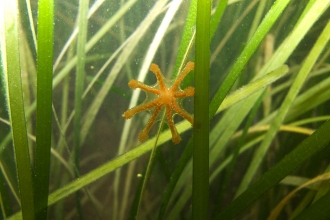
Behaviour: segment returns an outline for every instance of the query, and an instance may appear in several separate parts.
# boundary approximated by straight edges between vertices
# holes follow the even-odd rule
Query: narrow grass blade
[[[31,47],[31,52],[32,52],[34,56],[36,56],[37,50],[37,37],[35,25],[33,18],[33,14],[30,0],[26,0],[24,1],[18,1],[20,14],[20,19],[22,27],[24,30],[24,34],[27,39],[28,39],[29,49],[29,51]]]
[[[217,28],[218,27],[221,20],[223,14],[227,6],[228,2],[228,0],[221,0],[216,8],[215,12],[212,16],[210,23],[210,35],[212,39],[214,35]]]
[[[243,132],[237,144],[235,147],[230,164],[228,165],[228,169],[225,174],[224,176],[224,180],[218,197],[217,207],[221,207],[221,204],[226,191],[229,186],[230,181],[233,175],[235,165],[237,161],[239,153],[245,142],[248,132],[249,128],[252,126],[253,120],[255,117],[262,101],[265,93],[258,98],[258,99],[256,103],[248,117],[247,121],[244,127]]]
[[[276,220],[279,215],[285,206],[291,198],[293,198],[296,193],[300,190],[308,187],[309,186],[319,182],[325,182],[330,179],[330,173],[328,172],[315,177],[312,179],[311,179],[304,183],[300,184],[299,185],[296,189],[293,190],[282,199],[271,212],[268,218],[268,220]],[[319,219],[318,217],[317,219]]]
[[[21,202],[22,215],[24,219],[34,219],[35,217],[33,191],[33,186],[29,150],[25,120],[25,114],[24,109],[22,88],[20,66],[19,48],[18,41],[19,43],[18,23],[17,14],[18,16],[17,1],[9,0],[5,0],[2,9],[4,13],[1,13],[4,17],[5,45],[2,45],[3,58],[3,64],[5,64],[6,83],[7,95],[7,99],[12,131],[12,137],[15,153],[17,171]]]
[[[217,56],[225,45],[226,44],[228,43],[232,37],[234,33],[238,28],[243,21],[251,10],[253,9],[256,4],[257,4],[258,0],[252,0],[254,1],[250,1],[247,6],[237,18],[237,19],[233,24],[228,31],[226,31],[225,35],[221,40],[221,41],[212,53],[211,60],[211,64],[216,63],[213,61],[215,61]],[[254,29],[253,34],[255,31]],[[251,37],[247,38],[250,39],[250,38]],[[241,3],[244,4],[246,3]]]
[[[194,79],[195,85],[194,108],[194,120],[193,143],[193,178],[192,207],[193,219],[197,220],[202,219],[209,219],[209,179],[209,129],[210,123],[208,118],[209,106],[209,88],[210,84],[209,80],[210,56],[210,24],[211,4],[211,0],[198,0],[197,5],[196,30],[195,55],[195,70]]]
[[[140,219],[139,216],[139,212],[141,205],[143,195],[151,173],[154,166],[155,166],[157,149],[157,143],[159,135],[160,134],[163,127],[164,122],[166,113],[164,109],[163,115],[158,129],[158,130],[154,144],[154,146],[151,151],[151,152],[146,169],[142,178],[141,177],[141,182],[138,187],[138,189],[136,193],[136,196],[133,203],[132,208],[130,215],[130,219],[134,220],[135,219]]]
[[[330,217],[330,211],[329,207],[330,201],[330,191],[327,193],[322,197],[310,206],[301,212],[294,220],[307,219],[305,220],[309,219],[328,220]]]
[[[267,77],[264,76],[253,81],[247,85],[233,92],[229,95],[227,97],[222,103],[216,113],[218,113],[244,99],[254,93],[254,92],[251,91],[255,91],[260,90],[264,88],[268,85],[270,81],[276,80],[288,73],[289,69],[287,65],[284,65],[266,74]]]
[[[3,219],[5,219],[9,216],[13,214],[13,210],[12,210],[10,198],[8,192],[8,191],[6,188],[5,178],[4,177],[1,164],[0,165],[0,195],[1,211]]]
[[[302,39],[318,18],[322,15],[323,11],[327,8],[329,3],[319,0],[314,3],[313,7],[310,7],[304,18],[295,26],[293,30],[290,34],[283,42],[279,47],[274,54],[266,64],[262,68],[257,75],[257,77],[263,75],[270,70],[276,68],[284,63],[292,53]],[[228,111],[225,114],[220,121],[219,125],[223,130],[225,127],[225,132],[221,134],[214,132],[213,136],[217,137],[219,135],[217,147],[212,149],[210,160],[212,165],[216,159],[216,156],[212,157],[212,155],[218,155],[224,149],[225,145],[229,140],[240,124],[252,107],[257,99],[263,91],[259,91],[254,95],[253,95],[241,102],[234,106]],[[235,120],[231,120],[230,127],[227,126],[228,122],[235,116]],[[267,121],[271,120],[270,116]]]
[[[172,174],[171,176],[171,180],[166,188],[164,193],[163,195],[162,202],[159,213],[158,218],[159,220],[164,219],[165,219],[165,213],[169,202],[176,184],[182,173],[182,172],[191,158],[191,157],[193,150],[193,146],[192,139],[190,139],[183,152],[178,163],[177,162],[176,168]]]
[[[257,150],[254,157],[251,162],[247,171],[236,194],[238,195],[247,188],[260,164],[264,157],[272,141],[284,119],[291,106],[293,101],[296,97],[309,73],[328,41],[330,37],[330,21],[325,28],[307,57],[300,70],[287,95],[276,116],[271,124],[271,126],[266,135],[263,141]]]
[[[267,2],[268,1],[259,1],[259,3],[256,14],[255,15],[252,25],[249,31],[248,38],[250,39],[260,23],[261,19],[262,19],[263,11],[265,10],[265,6]]]
[[[231,219],[237,215],[243,210],[256,200],[267,191],[274,186],[281,180],[286,176],[292,172],[299,166],[304,162],[310,158],[316,153],[325,148],[330,142],[330,136],[328,135],[330,131],[330,120],[328,120],[315,131],[312,135],[307,138],[285,157],[272,168],[264,174],[254,183],[223,210],[215,219]]]
[[[198,0],[191,0],[190,5],[188,10],[188,14],[186,20],[184,29],[179,48],[178,49],[176,61],[175,66],[173,72],[172,78],[176,77],[175,73],[180,73],[182,69],[186,62],[186,59],[193,44],[195,28],[196,21],[197,1]]]
[[[77,45],[77,55],[78,59],[76,69],[75,93],[75,101],[74,106],[75,110],[74,121],[74,139],[75,163],[78,170],[79,170],[79,155],[80,141],[81,119],[81,113],[82,97],[84,85],[85,65],[85,49],[87,34],[87,26],[88,22],[87,15],[89,4],[89,0],[81,0],[79,4],[79,16],[78,21],[79,31]]]
[[[51,142],[52,120],[52,98],[53,56],[53,43],[54,35],[53,37],[54,27],[54,4],[53,0],[43,0],[38,2],[38,25],[37,58],[37,91],[36,124],[36,144],[35,153],[34,176],[34,187],[36,189],[34,196],[36,202],[35,205],[36,219],[47,219],[47,209],[50,173],[50,156]]]
[[[240,74],[242,70],[259,45],[265,36],[276,21],[289,2],[289,0],[277,0],[272,7],[265,17],[252,37],[231,69],[221,86],[218,90],[215,95],[212,99],[210,106],[210,110],[209,117],[211,121],[221,103]]]
[[[74,119],[74,161],[76,169],[75,175],[77,179],[79,176],[80,153],[81,137],[81,132],[82,98],[84,85],[85,65],[85,59],[86,59],[85,55],[86,51],[85,50],[87,34],[87,28],[88,20],[87,16],[89,4],[89,0],[79,0],[79,11],[78,24],[79,30],[77,44],[77,57],[78,59],[76,69],[75,89],[75,93],[74,112],[75,110]],[[76,205],[78,213],[81,220],[83,217],[81,208],[80,193],[81,192],[77,191],[76,196]]]

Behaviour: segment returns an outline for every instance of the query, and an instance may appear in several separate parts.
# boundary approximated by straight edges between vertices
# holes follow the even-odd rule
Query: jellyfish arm
[[[139,141],[142,142],[146,141],[149,137],[149,132],[153,124],[156,122],[157,116],[163,107],[165,107],[165,112],[167,120],[172,136],[172,143],[177,144],[181,142],[181,138],[175,126],[173,119],[173,111],[177,113],[182,117],[190,122],[193,127],[193,116],[187,112],[178,104],[177,99],[182,98],[194,96],[194,88],[190,86],[183,90],[180,90],[179,87],[182,81],[187,74],[194,69],[194,62],[188,62],[186,66],[170,88],[167,88],[164,82],[164,78],[159,67],[155,64],[151,64],[150,69],[155,75],[158,83],[159,89],[146,85],[143,83],[133,79],[128,84],[130,88],[134,89],[138,88],[146,92],[150,92],[158,96],[154,99],[144,104],[139,105],[127,110],[123,114],[124,119],[130,119],[136,114],[140,112],[154,108],[153,114],[151,116],[144,129],[139,133],[138,138]]]

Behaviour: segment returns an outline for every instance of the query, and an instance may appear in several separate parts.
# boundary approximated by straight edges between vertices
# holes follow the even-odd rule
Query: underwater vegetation
[[[2,0],[0,4],[0,63],[0,198],[2,219],[245,219],[329,219],[330,139],[330,0],[121,0],[74,0]]]

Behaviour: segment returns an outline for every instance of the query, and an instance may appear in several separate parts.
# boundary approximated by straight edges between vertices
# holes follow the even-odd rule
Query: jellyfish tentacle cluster
[[[133,79],[128,84],[130,88],[134,89],[138,88],[146,92],[149,92],[156,95],[156,98],[145,103],[134,107],[128,110],[123,113],[123,117],[126,119],[130,119],[136,114],[140,112],[154,108],[154,110],[147,124],[143,130],[139,133],[138,138],[140,142],[146,141],[149,137],[149,132],[153,124],[155,123],[157,116],[164,106],[165,108],[165,113],[167,120],[168,125],[170,129],[172,136],[172,143],[177,144],[181,142],[181,138],[175,126],[173,119],[173,111],[180,115],[182,117],[190,122],[193,127],[193,116],[186,111],[179,105],[178,100],[182,98],[194,96],[194,88],[190,86],[182,90],[179,87],[182,81],[190,71],[194,70],[194,62],[188,62],[184,68],[171,87],[166,87],[163,76],[159,67],[155,64],[151,64],[150,71],[154,73],[156,77],[159,88],[155,88]]]

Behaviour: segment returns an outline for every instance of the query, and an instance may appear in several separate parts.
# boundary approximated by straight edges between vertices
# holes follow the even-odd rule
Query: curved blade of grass
[[[189,161],[191,153],[190,152],[187,163],[188,163],[183,171],[183,174],[179,174],[182,175],[176,178],[180,178],[179,180],[176,188],[170,196],[176,198],[180,197],[179,201],[175,199],[173,206],[168,214],[166,219],[173,219],[170,217],[178,216],[180,213],[182,209],[182,205],[188,204],[187,203],[191,197],[191,182],[187,182],[187,178],[190,178],[190,174],[189,176],[191,165],[191,160]],[[217,167],[217,169],[212,175],[210,178],[210,182],[216,177],[218,173],[226,167],[227,167],[233,158],[232,155],[231,155]],[[260,142],[262,139],[262,137],[259,137],[254,140],[247,143],[244,146],[239,153],[241,154],[242,153],[252,147],[256,142]],[[186,172],[188,172],[188,175],[185,175]],[[189,148],[192,150],[192,147]],[[180,166],[180,162],[178,165]],[[173,178],[175,177],[174,175]],[[177,195],[180,194],[179,196]]]
[[[224,176],[224,180],[219,193],[217,205],[216,207],[221,207],[221,204],[228,187],[233,174],[234,168],[238,158],[239,153],[244,144],[247,135],[250,127],[252,126],[253,120],[255,117],[265,94],[265,91],[258,99],[256,103],[248,117],[246,124],[244,126],[243,132],[237,144],[235,147],[230,164],[228,165],[228,169],[225,174]]]
[[[302,94],[294,101],[294,105],[290,110],[285,120],[289,121],[293,119],[298,117],[298,116],[311,109],[328,100],[329,100],[330,94],[330,89],[329,91],[330,83],[330,78],[327,78],[320,82],[314,86],[310,88]]]
[[[330,211],[329,207],[330,201],[330,191],[327,193],[314,203],[310,206],[302,211],[294,220],[306,219],[310,219],[327,220],[330,218]]]
[[[292,191],[282,199],[272,211],[268,218],[268,220],[276,220],[276,219],[285,205],[286,204],[287,204],[290,199],[300,190],[308,186],[316,183],[322,181],[329,180],[330,178],[330,173],[326,173],[318,176],[302,184],[298,187]],[[319,219],[318,217],[317,219]]]
[[[16,202],[19,204],[20,204],[19,193],[19,189],[17,177],[15,160],[14,157],[14,155],[12,155],[12,149],[9,149],[9,147],[3,151],[1,156],[0,165],[2,171],[10,190],[14,197]],[[7,135],[6,139],[9,140],[11,140],[11,136],[9,139]],[[12,145],[7,145],[10,146]]]
[[[259,27],[256,32],[251,39],[236,63],[234,65],[230,73],[223,84],[223,85],[218,91],[211,103],[210,108],[210,120],[216,112],[218,107],[222,101],[237,78],[240,72],[254,52],[257,47],[270,28],[274,23],[286,6],[289,1],[285,0],[283,1],[276,1],[272,8],[267,14],[262,23]],[[174,184],[171,186],[173,189],[176,183],[173,179]],[[257,99],[259,95],[254,95],[255,99]],[[227,138],[231,137],[230,136],[228,131]]]
[[[330,99],[330,90],[328,89],[330,86],[330,78],[326,78],[326,79],[311,87],[306,91],[298,96],[294,101],[292,107],[287,115],[285,119],[285,121],[290,121],[294,120],[307,111],[321,104]],[[256,124],[268,124],[275,116],[277,112],[277,110],[275,110],[268,116]]]
[[[17,1],[5,0],[2,8],[3,12],[1,17],[3,14],[5,41],[1,40],[4,44],[1,49],[3,53],[3,64],[5,64],[6,81],[7,97],[8,106],[11,123],[12,137],[14,148],[16,161],[17,173],[19,185],[22,212],[21,215],[26,219],[34,219],[35,217],[33,191],[33,186],[29,150],[25,120],[25,116],[23,100],[20,66],[19,48],[18,22],[17,15],[18,17]]]
[[[307,32],[318,18],[320,17],[327,5],[324,1],[318,1],[311,7],[310,7],[304,18],[299,22],[287,38],[283,42],[279,47],[274,54],[270,59],[259,72],[257,76],[258,77],[268,71],[277,67],[285,62],[301,40],[305,36]],[[235,105],[228,111],[225,114],[222,118],[218,126],[226,131],[221,136],[217,131],[221,129],[214,130],[214,136],[219,137],[217,147],[212,149],[210,160],[212,165],[217,157],[212,155],[218,155],[224,149],[225,145],[229,140],[233,134],[252,107],[257,99],[263,91],[259,91],[255,94],[246,99],[242,102]],[[228,120],[231,120],[230,126],[228,128]],[[230,119],[235,117],[235,121]]]
[[[237,90],[232,93],[226,98],[224,100],[216,112],[217,113],[233,105],[249,96],[249,95],[255,93],[252,91],[256,91],[260,89],[260,90],[264,88],[268,85],[270,81],[275,81],[288,73],[289,69],[287,65],[284,65],[274,70],[269,73],[267,73],[267,77],[262,77],[257,79],[253,81],[247,85]],[[244,92],[241,91],[244,90]]]
[[[283,123],[285,117],[291,106],[293,101],[296,97],[302,86],[308,74],[314,65],[317,59],[320,55],[327,43],[330,37],[330,22],[328,22],[327,26],[326,26],[316,42],[314,46],[307,57],[293,83],[275,118],[271,124],[271,126],[266,135],[263,141],[255,153],[247,171],[244,176],[236,195],[238,195],[247,188],[256,172],[268,149],[281,124]]]
[[[189,167],[191,167],[191,160],[186,167],[181,175],[176,188],[173,193],[172,197],[176,198],[180,197],[180,200],[173,199],[172,203],[173,202],[171,210],[167,217],[168,220],[172,216],[178,216],[182,209],[182,204],[185,205],[189,200],[191,196],[190,194],[191,188],[191,183],[186,179],[190,178],[189,175],[190,172]],[[216,168],[212,173],[210,177],[210,183],[218,176],[220,172],[230,164],[233,159],[233,155],[230,155],[222,162]],[[241,154],[247,150],[250,149],[263,140],[264,135],[262,135],[244,144],[238,153]],[[287,129],[288,126],[281,126],[280,130],[294,132],[310,135],[315,131],[311,130],[307,133],[298,129],[300,128],[295,128]],[[243,132],[237,132],[237,136],[241,136]],[[263,128],[264,130],[268,130],[270,126]],[[250,132],[250,128],[249,130],[248,132]],[[185,174],[188,173],[188,175]],[[215,206],[218,207],[220,206]]]
[[[234,65],[226,78],[224,82],[214,97],[211,103],[210,112],[210,120],[213,116],[217,105],[216,102],[220,105],[222,100],[229,90],[232,85],[239,75],[244,66],[248,61],[250,56],[254,53],[258,45],[267,33],[267,32],[274,23],[276,19],[281,13],[284,9],[288,3],[288,1],[281,1],[279,0],[275,2],[258,28],[256,32],[252,37]],[[212,165],[216,157],[221,152],[231,136],[248,113],[262,92],[263,91],[259,91],[258,94],[255,94],[245,101],[249,100],[253,100],[253,102],[245,103],[240,103],[232,108],[231,111],[226,112],[216,127],[211,133],[211,147],[214,145],[216,140],[218,140],[217,148],[213,149],[212,150],[211,156],[210,160]],[[274,69],[283,64],[283,63],[276,66],[274,65],[272,69],[262,70],[267,71]],[[230,125],[228,128],[228,124]]]
[[[54,4],[53,0],[44,0],[38,2],[38,29],[37,52],[37,92],[36,123],[36,142],[35,153],[34,176],[34,188],[37,189],[34,194],[35,202],[36,219],[47,219],[47,208],[49,185],[51,137],[52,125],[52,88],[53,66],[53,53],[54,9]]]
[[[20,205],[19,190],[18,182],[17,178],[16,165],[14,157],[14,153],[12,149],[11,148],[12,144],[11,139],[12,141],[12,136],[10,131],[3,139],[0,145],[0,167],[7,183],[13,196],[14,196],[15,200]]]
[[[2,164],[0,162],[0,193],[1,211],[2,215],[1,216],[5,219],[9,216],[13,214],[13,212],[9,195],[8,196],[9,191],[6,188],[7,184],[6,183],[4,175],[3,170]]]
[[[289,2],[289,0],[277,0],[267,14],[250,40],[233,66],[221,86],[218,90],[215,95],[212,99],[210,106],[209,120],[211,120],[215,114],[218,108],[222,102],[232,86],[240,74],[242,70],[261,42],[270,29],[278,18]]]
[[[312,135],[307,138],[272,168],[264,174],[254,183],[245,191],[241,194],[220,213],[215,219],[231,219],[237,215],[243,210],[256,200],[267,191],[278,183],[282,179],[293,171],[304,162],[311,157],[316,153],[325,147],[330,143],[330,135],[328,135],[330,131],[330,119],[328,121],[322,124]]]
[[[245,18],[246,20],[246,18],[248,14],[254,7],[258,2],[258,0],[252,0],[254,1],[250,1],[248,5],[244,10],[239,16],[228,31],[227,30],[225,35],[221,40],[221,41],[217,47],[212,51],[211,62],[212,64],[216,60],[217,56],[225,45],[232,37],[234,32],[240,25]],[[253,34],[255,32],[254,30]],[[249,37],[248,39],[250,39]]]
[[[255,99],[257,100],[260,95],[260,90],[263,90],[263,85],[264,85],[261,81],[257,80],[249,84],[249,86],[251,85],[251,89],[257,89],[259,84],[259,91],[233,106],[234,110],[234,114],[230,111],[225,112],[225,114],[216,127],[212,130],[211,135],[211,141],[212,145],[217,146],[211,150],[211,154],[210,159],[212,165],[216,161],[217,157],[231,137],[236,130],[240,123],[236,121],[245,117],[253,106],[254,106],[254,102],[246,103],[248,99]],[[273,74],[277,73],[279,74],[288,72],[288,66],[283,66],[271,72]],[[225,107],[227,103],[227,100],[230,101],[229,97],[224,100],[219,109],[220,110],[223,106]],[[233,96],[237,91],[239,94],[240,90],[238,90],[233,93]],[[218,134],[223,131],[222,135]],[[252,86],[255,82],[255,87]]]

